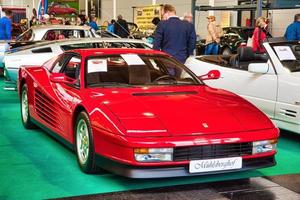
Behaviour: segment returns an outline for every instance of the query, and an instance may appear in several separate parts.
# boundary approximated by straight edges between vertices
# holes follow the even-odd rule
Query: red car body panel
[[[79,106],[85,109],[89,116],[93,130],[94,146],[96,154],[119,163],[134,166],[186,166],[190,160],[181,161],[143,163],[135,161],[133,148],[153,148],[194,146],[218,144],[227,144],[248,142],[272,139],[278,139],[279,131],[263,113],[244,99],[232,93],[219,89],[215,89],[205,85],[193,86],[158,86],[126,88],[84,88],[85,57],[96,55],[133,53],[140,54],[153,54],[166,55],[161,52],[150,50],[124,49],[106,49],[94,50],[74,50],[82,56],[80,76],[81,82],[80,88],[76,88],[63,84],[51,82],[49,77],[51,73],[44,67],[21,67],[19,73],[19,90],[25,82],[28,88],[29,111],[33,119],[57,134],[69,143],[74,145],[74,121],[76,117],[76,110]],[[41,114],[37,107],[35,98],[42,98],[49,109]],[[277,152],[273,151],[264,154],[243,156],[243,159],[251,159],[261,157],[273,156]],[[203,123],[207,123],[209,127],[204,127]]]
[[[76,14],[77,12],[78,11],[74,8],[68,7],[60,7],[60,6],[58,3],[57,5],[51,6],[48,7],[48,12],[46,13],[51,14],[56,14],[60,15],[69,14]]]

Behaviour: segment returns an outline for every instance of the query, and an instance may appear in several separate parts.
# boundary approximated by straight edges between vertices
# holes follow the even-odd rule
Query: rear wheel
[[[77,118],[75,126],[75,140],[76,150],[77,160],[80,167],[83,172],[88,173],[94,173],[95,171],[95,157],[93,139],[91,126],[87,113],[83,111],[81,112],[80,112]]]
[[[21,114],[22,122],[25,128],[30,129],[34,128],[36,126],[32,123],[29,111],[28,96],[28,91],[27,86],[25,83],[22,87],[21,96]]]

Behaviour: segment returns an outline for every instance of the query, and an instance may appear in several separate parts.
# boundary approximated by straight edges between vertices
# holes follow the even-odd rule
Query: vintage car
[[[271,166],[275,165],[276,144],[279,136],[279,131],[265,114],[244,99],[230,92],[220,89],[215,89],[205,85],[201,80],[218,78],[221,74],[215,70],[198,78],[182,64],[169,56],[159,51],[140,49],[88,49],[68,51],[48,61],[42,66],[21,67],[19,71],[18,87],[21,103],[21,115],[24,128],[31,128],[37,125],[75,150],[80,168],[87,173],[92,173],[97,166],[117,174],[133,178],[154,178],[211,174],[231,172]]]
[[[50,41],[59,39],[78,38],[89,38],[100,37],[99,35],[95,33],[95,31],[88,26],[58,25],[43,25],[39,26],[34,26],[27,30],[17,37],[15,41],[10,41],[9,43],[5,42],[0,42],[0,69],[4,68],[3,67],[3,63],[2,63],[5,56],[5,52],[9,50],[9,49],[13,49],[19,47],[33,44],[34,43],[38,43],[42,41]]]
[[[76,9],[71,7],[66,3],[52,2],[48,7],[48,12],[46,13],[53,15],[63,15],[67,14],[71,15],[75,15],[77,14],[77,10]]]
[[[62,25],[42,25],[40,26],[34,26],[29,29],[22,34],[17,38],[17,41],[26,41],[47,40],[54,40],[58,39],[58,36],[61,35],[65,37],[63,38],[82,38],[89,37],[87,38],[99,37],[91,27],[87,26]]]
[[[222,75],[221,79],[214,81],[207,81],[206,83],[211,86],[228,90],[240,95],[250,101],[268,115],[280,128],[295,132],[300,134],[300,46],[299,42],[288,42],[284,41],[278,42],[271,41],[263,44],[268,54],[266,55],[254,54],[250,47],[242,47],[238,49],[238,53],[231,56],[205,56],[187,59],[186,65],[197,75],[204,74],[211,70],[215,69],[220,71]]]
[[[13,49],[11,52],[6,53],[4,61],[4,74],[6,82],[5,89],[14,89],[16,86],[18,71],[21,65],[41,65],[48,60],[68,50],[76,49],[97,48],[135,48],[150,49],[151,45],[147,43],[140,40],[119,38],[87,38],[83,39],[72,39],[61,41],[50,41],[36,44]]]

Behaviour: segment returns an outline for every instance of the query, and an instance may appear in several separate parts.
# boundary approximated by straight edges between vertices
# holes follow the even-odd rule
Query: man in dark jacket
[[[127,38],[129,36],[129,32],[128,25],[126,21],[126,20],[123,19],[122,15],[119,15],[118,18],[117,22],[114,24],[114,28],[115,34],[123,38]]]
[[[182,63],[185,63],[186,59],[191,55],[192,55],[195,48],[196,39],[195,35],[195,29],[190,26],[189,22],[180,20],[178,16],[176,16],[176,10],[172,5],[166,4],[163,8],[162,12],[163,16],[162,18],[167,20],[161,21],[158,25],[155,32],[154,43],[153,48],[159,50],[163,51],[171,55],[175,58]]]
[[[11,23],[12,15],[12,11],[10,10],[6,10],[5,12],[5,16],[0,19],[0,40],[11,40],[11,36],[12,22]]]
[[[291,41],[300,41],[300,14],[296,14],[294,18],[294,22],[287,27],[284,37],[288,40]]]

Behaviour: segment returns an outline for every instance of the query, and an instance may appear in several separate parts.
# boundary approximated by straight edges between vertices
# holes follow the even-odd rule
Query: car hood
[[[105,95],[107,99],[102,102],[119,120],[121,124],[126,130],[126,134],[133,135],[147,135],[152,136],[167,135],[171,136],[180,135],[193,135],[214,134],[236,132],[243,132],[255,130],[273,128],[274,126],[270,120],[260,111],[247,101],[238,96],[224,90],[214,89],[207,86],[201,87],[178,87],[174,90],[173,88],[165,89],[149,90],[141,89],[123,90],[116,90],[113,94]]]

